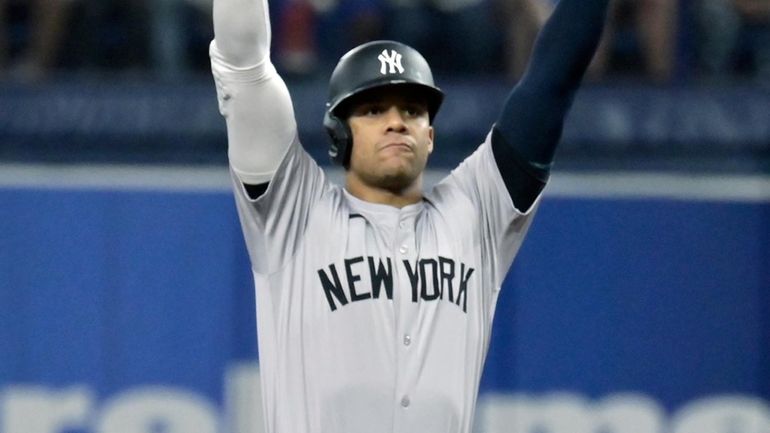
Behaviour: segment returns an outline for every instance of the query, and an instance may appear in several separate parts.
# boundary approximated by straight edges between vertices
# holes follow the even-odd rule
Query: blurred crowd
[[[207,46],[212,36],[211,23],[211,0],[0,0],[0,77],[13,80],[37,81],[50,78],[56,74],[70,72],[151,74],[170,79],[207,66]]]
[[[274,61],[286,76],[309,79],[329,70],[344,51],[367,40],[386,38],[400,40],[421,50],[439,72],[461,75],[498,75],[513,82],[522,75],[537,33],[559,0],[271,0]],[[212,37],[211,0],[0,0],[0,80],[44,81],[61,73],[137,73],[171,80],[183,74],[207,72],[208,66],[207,46]],[[770,0],[612,0],[611,22],[588,74],[591,80],[631,78],[660,83],[691,81],[721,82],[740,78],[770,84]]]

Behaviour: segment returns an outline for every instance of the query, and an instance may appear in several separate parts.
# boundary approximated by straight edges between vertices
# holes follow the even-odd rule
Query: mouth
[[[383,146],[382,146],[381,150],[385,150],[392,149],[406,151],[413,151],[413,146],[406,142],[400,141],[399,142],[395,142],[387,143]]]

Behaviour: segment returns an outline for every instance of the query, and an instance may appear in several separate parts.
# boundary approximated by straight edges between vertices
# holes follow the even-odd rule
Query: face
[[[353,139],[348,175],[365,187],[383,189],[396,193],[409,189],[419,183],[429,155],[433,149],[434,130],[431,126],[426,100],[418,96],[393,87],[373,90],[354,102],[348,120]]]

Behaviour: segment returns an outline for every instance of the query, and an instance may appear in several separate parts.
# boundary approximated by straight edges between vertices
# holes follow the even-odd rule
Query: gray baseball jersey
[[[516,210],[497,169],[489,138],[455,170],[429,191],[421,202],[401,209],[362,201],[327,180],[324,173],[295,138],[266,191],[258,200],[249,199],[240,180],[232,174],[237,206],[253,268],[256,290],[260,364],[264,410],[268,431],[282,433],[469,433],[500,286],[521,244],[534,211],[524,214]]]

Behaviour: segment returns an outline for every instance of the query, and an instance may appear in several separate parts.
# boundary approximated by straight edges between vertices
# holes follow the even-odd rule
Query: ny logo
[[[400,74],[404,72],[404,68],[403,68],[401,63],[402,55],[394,50],[391,50],[389,55],[387,48],[377,57],[381,63],[380,73],[384,75],[388,73],[392,74],[396,73],[396,71]]]

